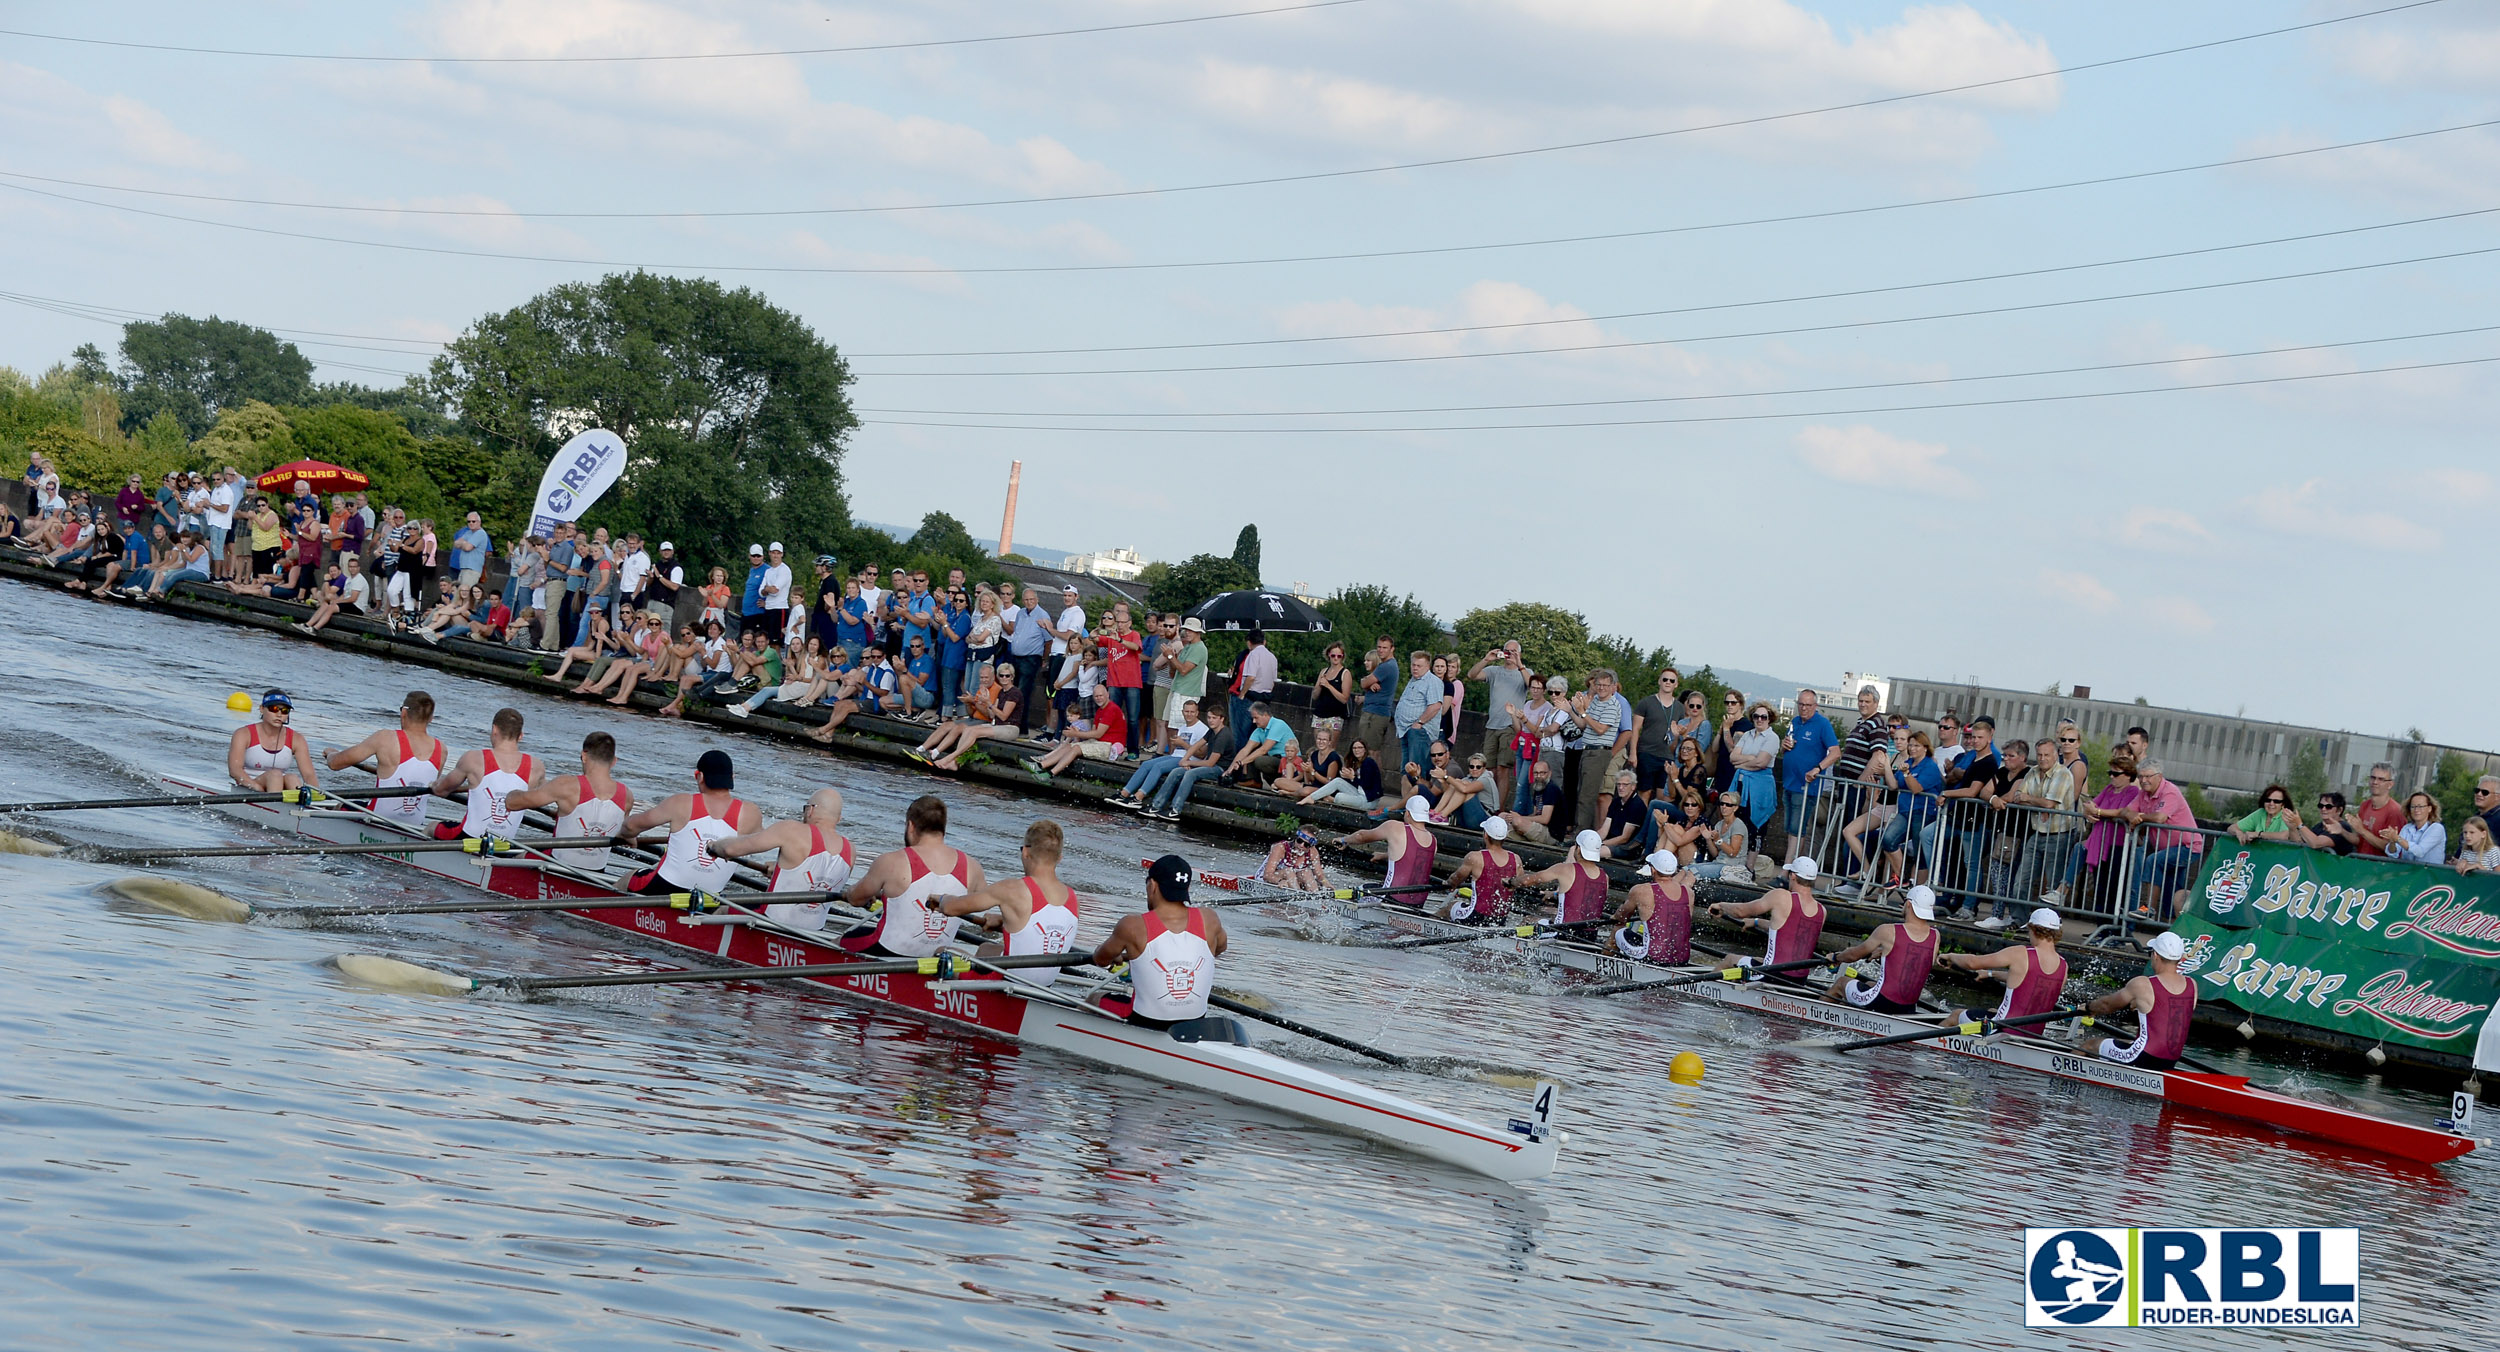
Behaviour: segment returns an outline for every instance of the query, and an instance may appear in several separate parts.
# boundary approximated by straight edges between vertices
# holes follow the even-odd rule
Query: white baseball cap
[[[764,547],[760,544],[751,544],[748,552],[751,557],[761,555],[765,552]]]
[[[1811,857],[1801,856],[1786,866],[1784,870],[1804,880],[1812,881],[1819,877],[1819,867]]]
[[[2155,956],[2175,961],[2184,956],[2186,945],[2176,932],[2165,931],[2153,937],[2149,944],[2149,950]]]
[[[1919,883],[1907,890],[1906,898],[1909,909],[1916,918],[1923,920],[1933,920],[1935,910],[1935,895],[1931,887]]]
[[[1073,583],[1063,584],[1062,590],[1063,594],[1075,595],[1080,594],[1078,588]]]
[[[1420,823],[1427,822],[1430,816],[1432,803],[1420,794],[1409,798],[1405,804],[1405,813],[1409,820]]]
[[[1482,832],[1489,839],[1497,841],[1505,840],[1509,834],[1509,828],[1505,819],[1498,817],[1488,817],[1482,825]]]
[[[1637,872],[1642,876],[1662,876],[1674,874],[1680,865],[1677,855],[1672,850],[1660,850],[1650,855],[1643,866]]]
[[[674,549],[673,542],[663,540],[658,547],[661,551],[669,551]]]
[[[784,547],[781,541],[773,541],[767,548],[773,552],[784,552]]]
[[[2053,908],[2043,906],[2035,910],[2028,919],[2029,926],[2034,928],[2062,931],[2063,924],[2061,914]]]
[[[1591,862],[1599,860],[1603,851],[1603,841],[1601,836],[1593,830],[1583,830],[1578,833],[1575,839],[1576,848],[1583,858]]]

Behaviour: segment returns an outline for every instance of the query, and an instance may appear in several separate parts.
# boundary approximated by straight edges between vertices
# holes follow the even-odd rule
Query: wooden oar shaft
[[[916,974],[938,977],[967,973],[973,964],[962,955],[949,953],[942,964],[939,958],[886,960],[773,967],[746,967],[679,969],[556,977],[518,977],[491,984],[524,992],[566,989],[645,985],[834,978],[890,974]],[[1080,966],[1092,961],[1088,952],[984,958],[983,966],[1005,969]]]
[[[634,837],[549,837],[515,839],[505,843],[511,848],[497,851],[474,841],[418,839],[394,842],[324,843],[307,845],[104,849],[97,851],[100,857],[115,862],[192,858],[317,856],[332,855],[440,853],[472,853],[484,858],[515,858],[534,850],[598,848],[634,843]]]
[[[1323,1043],[1354,1052],[1401,1068],[1409,1064],[1409,1058],[1342,1037],[1281,1016],[1268,1013],[1248,1004],[1219,995],[1209,995],[1211,1005],[1242,1016],[1262,1021]]]
[[[1967,1024],[1957,1021],[1933,1028],[1882,1037],[1849,1041],[1834,1047],[1835,1051],[1849,1051],[1935,1039],[1956,1035],[1966,1035]],[[1985,1019],[1973,1020],[1982,1034],[2000,1029],[2049,1022],[2086,1013],[2084,1007],[2066,1007],[2040,1014],[2002,1019]]]
[[[319,802],[326,798],[349,798],[368,799],[414,797],[432,793],[431,786],[398,786],[337,792],[315,790],[259,791],[216,794],[192,794],[110,799],[26,802],[0,805],[0,814],[48,811],[106,810],[110,809],[293,802]]]

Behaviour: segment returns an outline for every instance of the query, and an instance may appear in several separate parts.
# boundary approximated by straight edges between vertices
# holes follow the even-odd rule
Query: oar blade
[[[41,857],[53,857],[63,853],[64,847],[54,842],[38,837],[23,835],[13,831],[0,830],[0,852]]]
[[[245,923],[252,918],[253,908],[247,903],[208,888],[184,881],[155,875],[139,874],[117,879],[107,884],[105,890],[120,897],[166,912],[204,921],[224,923]]]
[[[452,996],[469,995],[481,987],[475,979],[380,955],[350,953],[341,955],[332,963],[341,974],[358,983],[378,988],[417,994]]]

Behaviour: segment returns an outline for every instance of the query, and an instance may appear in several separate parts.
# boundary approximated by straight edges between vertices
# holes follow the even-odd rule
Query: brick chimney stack
[[[1003,519],[998,539],[998,553],[1003,556],[1013,551],[1013,539],[1021,472],[1021,460],[1011,462]]]

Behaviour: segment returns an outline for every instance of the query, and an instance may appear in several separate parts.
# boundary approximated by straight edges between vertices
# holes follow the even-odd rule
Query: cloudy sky
[[[34,372],[132,315],[215,313],[280,329],[335,377],[389,385],[475,316],[635,263],[748,285],[803,316],[853,359],[864,426],[846,461],[858,515],[904,523],[941,507],[994,534],[1009,461],[1024,460],[1021,537],[1177,559],[1260,523],[1270,581],[1409,589],[1448,620],[1476,605],[1544,599],[1687,658],[1832,682],[1845,669],[2024,686],[2085,682],[2104,695],[2500,747],[2500,706],[2488,693],[2500,602],[2481,581],[2500,476],[2500,7],[2483,0],[2317,4],[1802,4],[1758,0],[1029,0],[1021,5],[449,1],[429,4],[277,4],[211,23],[195,5],[15,4],[0,42],[1,362]]]

